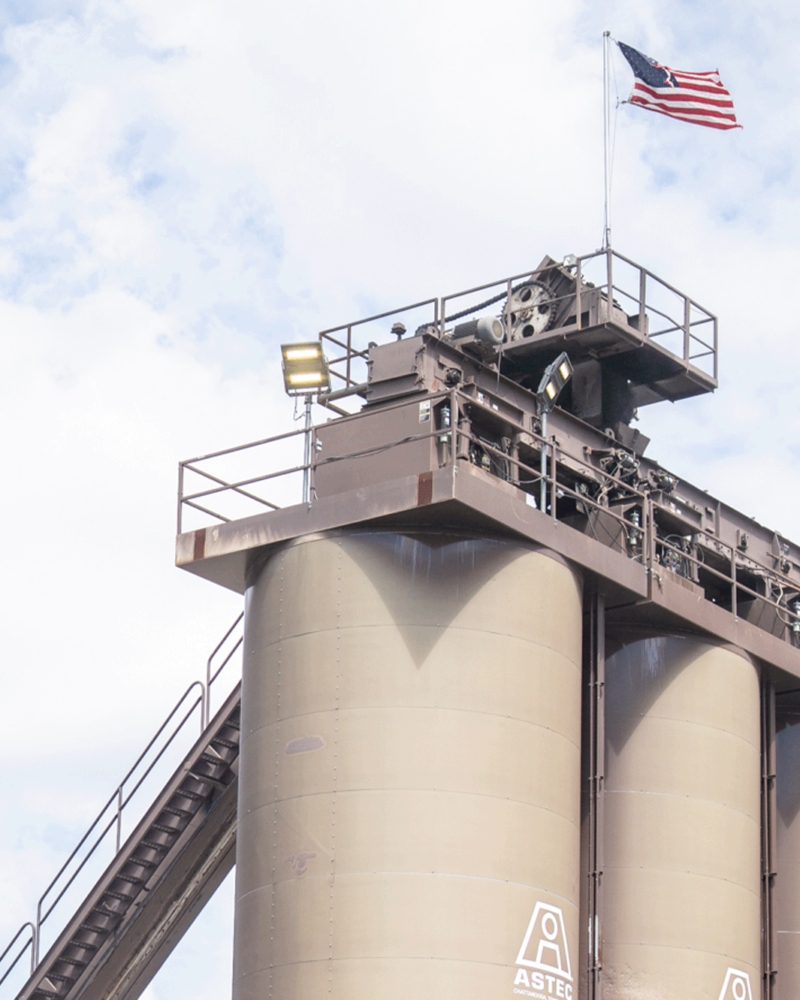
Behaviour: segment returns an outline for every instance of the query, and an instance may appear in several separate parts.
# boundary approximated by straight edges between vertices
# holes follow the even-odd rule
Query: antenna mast
[[[609,138],[610,110],[609,49],[610,33],[607,29],[603,34],[603,84],[604,88],[603,101],[604,143],[604,186],[605,190],[604,205],[604,224],[602,249],[606,250],[610,248],[611,244],[610,211],[610,161]]]

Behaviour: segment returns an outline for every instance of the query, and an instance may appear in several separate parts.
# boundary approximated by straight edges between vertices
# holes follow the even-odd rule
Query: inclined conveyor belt
[[[237,816],[240,692],[238,684],[204,731],[45,956],[39,962],[17,1000],[137,1000],[234,864]]]

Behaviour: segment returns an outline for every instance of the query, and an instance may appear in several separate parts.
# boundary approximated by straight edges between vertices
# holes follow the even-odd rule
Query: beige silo
[[[800,720],[794,714],[779,718],[779,730],[776,741],[777,759],[777,864],[778,874],[776,886],[775,923],[777,934],[777,975],[778,997],[791,998],[800,995]]]
[[[758,674],[749,659],[732,649],[711,645],[694,638],[673,636],[631,640],[607,659],[606,668],[606,725],[603,930],[603,1000],[702,1000],[741,993],[744,1000],[760,998],[760,699]]]
[[[491,538],[364,531],[303,537],[273,552],[252,570],[247,596],[237,867],[234,1000],[331,996],[340,1000],[511,997],[539,982],[555,996],[577,997],[578,953],[581,583],[562,559],[545,551]]]

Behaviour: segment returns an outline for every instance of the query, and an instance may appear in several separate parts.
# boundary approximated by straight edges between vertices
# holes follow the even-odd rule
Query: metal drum
[[[333,998],[337,1000],[391,1000],[533,996],[577,998],[578,964],[581,582],[560,557],[507,541],[459,536],[355,532],[306,537],[270,554],[247,591],[235,921],[234,1000]]]
[[[714,646],[692,638],[675,636],[640,639],[626,644],[606,661],[606,792],[604,800],[603,1000],[758,1000],[760,996],[760,698],[757,672],[750,660],[731,649]]]

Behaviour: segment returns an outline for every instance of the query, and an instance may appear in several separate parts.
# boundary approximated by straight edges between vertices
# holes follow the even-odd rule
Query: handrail
[[[449,437],[452,443],[445,453],[447,462],[455,463],[458,452],[455,441],[459,435],[478,444],[494,457],[530,474],[529,484],[539,482],[541,475],[539,470],[525,464],[523,460],[503,452],[459,427],[457,423],[451,428],[435,429],[388,442],[376,448],[356,449],[344,455],[312,460],[307,466],[300,465],[230,484],[233,488],[254,479],[275,478],[307,468],[314,469],[330,463],[370,456],[377,450],[383,451],[435,437]],[[655,524],[658,507],[648,495],[635,488],[632,484],[585,460],[583,456],[569,453],[570,464],[584,468],[587,478],[624,492],[642,507],[642,523],[637,530],[647,542],[647,551],[634,556],[657,576],[660,566],[655,546],[667,551],[675,548],[650,529]],[[610,507],[570,488],[568,484],[558,480],[557,457],[561,449],[554,440],[544,442],[540,435],[519,425],[509,416],[503,415],[504,422],[518,431],[525,432],[533,443],[530,447],[547,450],[550,468],[546,478],[553,517],[557,520],[557,504],[553,503],[557,490],[581,503],[586,510],[604,511],[631,531],[630,523]],[[746,592],[778,608],[778,603],[747,588],[733,570],[727,574],[706,565],[709,574],[724,581],[736,591]],[[449,397],[462,408],[466,405],[481,406],[475,398],[459,389],[429,394],[432,407],[438,400]],[[762,564],[750,557],[756,571],[780,583],[779,574],[771,567]],[[214,489],[186,495],[184,503],[193,504],[193,497],[210,493],[223,493],[225,488],[218,481]],[[717,547],[723,544],[719,539],[698,527],[694,534],[707,536]],[[798,618],[790,609],[781,607],[781,612],[786,614],[788,625]],[[684,552],[685,560],[703,565],[702,560],[694,560]],[[388,409],[408,405],[406,400],[391,405]],[[732,593],[732,604],[735,615],[736,593]],[[796,586],[796,582],[785,579],[786,586]],[[735,560],[731,557],[728,561],[733,568]],[[236,449],[226,449],[226,454]],[[204,470],[195,470],[202,475]]]
[[[609,248],[575,258],[568,266],[575,281],[574,291],[557,295],[556,302],[575,296],[575,324],[580,331],[585,323],[582,302],[598,296],[610,310],[617,294],[628,308],[636,308],[640,317],[661,318],[663,323],[654,322],[652,332],[643,320],[638,323],[639,335],[654,342],[672,333],[683,340],[680,349],[671,352],[685,367],[717,378],[717,318],[700,304],[652,272],[619,253]],[[179,467],[178,534],[183,532],[183,511],[192,510],[223,523],[243,515],[210,508],[208,499],[235,496],[252,504],[255,512],[281,508],[279,504],[256,493],[253,487],[271,480],[307,472],[325,463],[314,454],[309,462],[278,471],[226,480],[199,466],[203,462],[306,434],[306,429],[299,429],[218,451],[182,462]],[[336,357],[329,360],[332,377],[345,384],[343,389],[334,389],[330,397],[362,389],[365,383],[354,377],[352,365],[365,362],[369,347],[365,344],[354,344],[354,335],[358,327],[432,306],[433,317],[430,325],[443,335],[447,321],[454,321],[461,313],[448,318],[446,313],[453,303],[466,299],[467,310],[479,310],[486,302],[475,302],[475,298],[496,291],[495,301],[510,293],[515,283],[549,271],[559,264],[553,263],[440,297],[426,299],[323,330],[318,334],[322,344],[334,345]],[[186,489],[187,472],[200,477],[199,489]],[[638,294],[624,288],[638,275]],[[337,410],[344,419],[356,415]],[[710,336],[704,329],[710,322],[712,329]]]
[[[2,985],[14,969],[19,960],[28,948],[31,947],[30,975],[33,973],[35,966],[36,934],[36,928],[34,924],[28,921],[23,924],[16,933],[0,956],[0,964],[14,946],[19,938],[25,931],[26,929],[30,929],[30,939],[24,944],[19,952],[0,979],[0,985]]]
[[[206,696],[204,729],[211,718],[211,687],[237,651],[243,645],[243,635],[240,635],[233,647],[227,653],[218,667],[212,672],[212,665],[215,657],[220,654],[226,642],[234,633],[244,618],[244,613],[242,610],[214,649],[208,658],[206,666],[206,677],[205,688]]]
[[[119,850],[122,842],[122,819],[124,809],[143,782],[147,778],[199,705],[201,706],[201,729],[202,733],[202,708],[205,697],[204,686],[201,681],[194,681],[186,690],[116,789],[86,833],[38,900],[36,917],[37,937],[36,961],[39,961],[39,949],[41,927],[79,875],[102,842],[110,829],[116,828],[116,854]],[[198,687],[202,690],[192,703],[159,752],[127,796],[124,793],[125,785],[178,712],[192,691]],[[116,811],[53,901],[47,908],[43,909],[44,902],[103,818],[113,802],[116,806]]]
[[[200,734],[205,730],[210,721],[211,687],[242,645],[244,636],[239,636],[230,649],[224,649],[233,639],[243,620],[241,612],[213,650],[206,663],[205,682],[197,679],[189,685],[95,818],[80,840],[37,901],[35,920],[24,923],[0,956],[0,964],[11,951],[21,935],[30,927],[31,936],[0,978],[0,985],[6,980],[27,949],[31,947],[31,975],[39,963],[42,927],[92,858],[111,830],[115,830],[115,857],[123,844],[123,817],[135,795],[200,707]],[[163,743],[149,762],[147,757],[163,737]],[[224,653],[221,664],[214,660]]]
[[[639,314],[659,315],[667,322],[667,328],[649,334],[643,330],[644,336],[656,338],[672,332],[684,334],[681,350],[672,353],[687,364],[705,354],[691,354],[690,345],[695,340],[702,344],[713,357],[713,378],[717,378],[717,318],[693,299],[647,269],[610,248],[574,258],[576,285],[574,293],[576,300],[576,323],[579,330],[583,327],[581,301],[587,294],[599,292],[611,304],[616,293],[636,304]],[[447,317],[447,306],[457,300],[489,290],[498,290],[497,300],[511,292],[515,281],[533,278],[559,265],[556,263],[477,285],[462,291],[415,303],[321,331],[319,335],[320,342],[333,344],[344,353],[329,361],[332,377],[341,381],[348,387],[357,383],[351,378],[351,363],[366,356],[367,346],[353,346],[353,328],[378,320],[400,315],[427,305],[434,305],[434,316],[430,324],[443,335],[446,323],[458,317]],[[614,260],[638,272],[639,295],[626,291],[614,275]],[[655,304],[656,296],[666,294],[676,299],[676,310],[681,318],[674,318]],[[711,322],[713,329],[712,343],[707,343],[697,336],[696,327]],[[602,280],[582,285],[590,272],[602,267]],[[333,335],[346,330],[346,342]],[[489,303],[481,302],[474,305],[474,312]],[[345,373],[336,370],[344,361]],[[570,296],[566,293],[558,299]]]
[[[192,467],[200,458],[179,463],[178,486],[178,512],[177,533],[181,534],[183,527],[182,508],[186,506],[200,511],[220,522],[227,523],[230,519],[222,514],[196,502],[198,498],[212,496],[217,497],[230,492],[242,494],[241,486],[278,479],[316,468],[340,460],[340,458],[318,459],[312,454],[311,462],[292,466],[230,482],[225,481],[201,468]],[[210,459],[250,449],[258,445],[270,444],[306,432],[300,431],[280,435],[209,454],[206,458]],[[192,492],[184,492],[186,469],[216,484],[212,487]],[[441,431],[433,431],[426,435],[416,436],[382,446],[381,450],[426,437],[438,436]],[[428,395],[432,404],[449,395],[448,389]],[[384,412],[408,405],[406,400],[383,407]],[[360,455],[366,456],[374,452],[374,447],[358,453],[347,454],[346,458],[354,458]],[[254,497],[261,504],[277,510],[279,506],[262,498]],[[356,417],[356,413],[342,419]],[[317,427],[312,427],[312,434]]]

